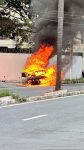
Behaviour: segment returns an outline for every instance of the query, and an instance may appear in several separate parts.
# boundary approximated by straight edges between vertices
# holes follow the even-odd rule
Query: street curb
[[[32,97],[27,98],[27,101],[36,101],[40,100],[49,99],[57,97],[61,97],[66,96],[67,92],[67,88],[66,90],[62,90],[53,92],[45,93],[45,94],[40,96]]]
[[[0,106],[8,105],[13,104],[15,104],[15,98],[14,100],[11,96],[7,96],[5,97],[1,97],[0,100]]]
[[[84,91],[75,91],[71,92],[67,91],[67,89],[63,90],[61,90],[52,92],[46,93],[42,96],[39,96],[27,98],[27,101],[37,101],[46,99],[50,99],[60,97],[71,96],[75,95],[84,94]]]
[[[36,101],[43,100],[47,99],[46,100],[55,98],[60,97],[71,96],[75,95],[84,94],[84,91],[75,91],[71,92],[67,91],[67,89],[63,90],[56,91],[45,93],[45,94],[40,96],[30,97],[26,98],[26,102],[31,102]],[[0,98],[0,106],[10,105],[13,104],[17,104],[18,102],[10,96],[6,96],[8,97],[4,97]]]

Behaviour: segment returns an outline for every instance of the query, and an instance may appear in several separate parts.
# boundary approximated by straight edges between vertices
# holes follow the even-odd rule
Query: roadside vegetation
[[[19,97],[19,95],[13,94],[11,95],[14,100],[15,98],[16,103],[20,103],[27,102],[26,98],[22,97]]]
[[[27,99],[25,97],[21,97],[17,94],[5,89],[4,90],[0,89],[0,98],[3,97],[11,96],[9,97],[11,97],[11,101],[14,100],[16,101],[13,103],[23,103],[28,101],[28,96]],[[79,78],[81,79],[71,79],[73,80],[68,79],[63,81],[62,83],[65,84],[71,84],[84,83],[84,78]],[[58,97],[63,96],[68,96],[76,94],[76,95],[79,94],[84,94],[84,91],[76,91],[74,92],[66,92],[66,94],[62,95],[59,94]],[[45,95],[44,97],[39,97],[35,100],[40,100],[45,98]],[[54,96],[50,95],[49,94],[49,98],[48,96],[46,97],[48,100],[51,96],[51,98]]]
[[[55,91],[48,93],[48,95],[41,96],[29,98],[27,97],[28,98],[22,97],[20,97],[16,94],[12,93],[9,92],[11,91],[5,90],[1,90],[0,93],[0,107],[2,105],[6,105],[15,104],[28,102],[33,101],[45,100],[46,98],[46,100],[49,99],[60,97],[70,96],[75,95],[84,94],[84,90],[82,91],[71,91],[71,92],[66,90],[62,90],[61,92],[61,90],[58,92]],[[6,98],[7,96],[10,96],[9,101],[8,98],[6,102]],[[3,102],[3,98],[1,100],[1,96],[2,97],[5,97],[5,99]]]
[[[31,53],[33,45],[34,44],[31,38],[32,36],[32,21],[31,16],[32,18],[31,13],[31,0],[0,0],[0,38],[5,39],[3,38],[8,39],[15,40],[16,42],[15,50],[12,52],[27,53]],[[23,48],[20,47],[23,47],[25,42],[27,43],[27,46]],[[2,51],[3,53],[3,50]]]
[[[7,90],[0,90],[0,99],[2,97],[11,96],[11,93]]]
[[[80,83],[84,83],[84,78],[79,78],[81,79],[71,79],[73,80],[67,79],[62,82],[65,84],[73,84]]]
[[[18,94],[14,94],[8,90],[0,90],[0,99],[1,97],[5,97],[9,96],[13,99],[15,99],[15,102],[18,103],[22,103],[27,101],[26,98],[22,97],[18,97],[20,96]]]

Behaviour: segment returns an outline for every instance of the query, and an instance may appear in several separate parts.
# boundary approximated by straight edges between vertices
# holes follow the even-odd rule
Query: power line
[[[39,14],[46,14],[48,13],[54,15],[58,14],[58,11],[46,11],[44,12],[44,11],[39,12],[39,11],[33,11],[32,13],[34,12],[34,13],[37,13],[38,16],[38,12]],[[79,16],[80,17],[80,15],[83,15],[84,14],[84,12],[76,13],[76,14],[72,14],[72,12],[64,13],[65,16],[73,16],[76,17],[76,16]],[[60,11],[61,12],[61,11]],[[77,15],[78,14],[78,15]]]
[[[79,16],[77,17],[76,17],[74,16],[74,17],[72,15],[72,17],[70,16],[64,16],[64,19],[75,19],[73,18],[75,17],[75,18],[76,20],[79,19],[84,20],[84,18]],[[45,16],[47,20],[48,19],[50,18],[53,17],[51,18],[55,17],[56,19],[57,15],[55,16],[47,15]],[[39,18],[42,19],[46,19],[44,17]],[[38,18],[37,19],[38,21]]]
[[[64,24],[68,24],[79,25],[84,26],[84,24],[81,23],[71,22],[64,21]],[[53,19],[44,18],[40,18],[40,21],[42,19],[50,21],[57,22],[57,23],[59,22]],[[61,17],[60,16],[60,18],[61,18]]]

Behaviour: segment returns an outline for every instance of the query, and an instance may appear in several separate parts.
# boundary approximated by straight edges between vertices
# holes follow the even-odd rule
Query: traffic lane
[[[50,92],[54,91],[55,87],[53,86],[38,86],[26,87],[22,85],[20,84],[22,83],[18,83],[4,82],[0,82],[0,90],[7,89],[11,92],[15,94],[17,94],[21,97],[30,97],[42,95],[47,92]]]
[[[48,92],[50,92],[54,91],[55,87],[41,87],[37,86],[33,87],[21,87],[17,86],[19,87],[15,86],[13,86],[9,87],[11,86],[8,86],[0,88],[0,90],[8,90],[14,94],[16,94],[20,96],[21,97],[31,97],[43,95]]]
[[[79,96],[75,97],[72,97],[67,99],[67,98],[60,99],[58,100],[48,101],[37,103],[23,105],[0,109],[0,118],[6,118],[1,120],[0,123],[0,130],[1,128],[0,135],[0,141],[1,148],[6,142],[6,145],[10,145],[8,147],[10,150],[10,146],[12,142],[12,149],[15,148],[13,149],[21,148],[20,146],[24,147],[25,149],[30,148],[35,150],[35,149],[39,150],[40,149],[50,149],[63,148],[63,147],[67,149],[68,147],[73,148],[73,147],[84,148],[84,140],[83,142],[84,136],[84,132],[83,134],[84,128],[84,119],[83,121],[84,115],[84,107],[83,100],[84,96]],[[43,114],[47,114],[47,116],[45,117],[27,121],[23,121],[24,118],[29,118],[35,116],[41,115]]]
[[[4,82],[0,82],[0,90],[5,89],[7,89],[15,94],[17,94],[21,97],[29,97],[43,95],[48,92],[56,91],[55,90],[55,86],[46,86],[42,87],[38,86],[27,87],[21,86],[17,83],[10,83]],[[83,91],[84,89],[84,84],[82,83],[78,84],[62,84],[62,89],[67,89],[69,91]]]
[[[83,96],[80,97],[82,98],[79,103],[79,96],[75,96],[74,98],[70,97],[69,97],[67,101],[67,98],[59,99],[51,101],[40,102],[27,104],[16,106],[5,108],[1,108],[0,111],[0,118],[1,122],[0,123],[2,122],[4,123],[5,121],[5,124],[9,124],[10,121],[10,124],[14,124],[15,121],[15,124],[17,120],[17,123],[23,119],[28,118],[30,118],[34,116],[38,116],[44,114],[49,114],[47,115],[51,116],[49,115],[54,116],[55,114],[55,118],[57,116],[59,120],[60,116],[65,118],[65,114],[69,119],[70,116],[73,117],[72,115],[74,114],[78,116],[83,109],[81,108],[84,107],[83,102]],[[67,115],[68,113],[68,117]],[[78,109],[80,110],[77,110]]]
[[[70,108],[71,111],[71,107],[72,108],[76,108],[74,109],[72,109],[74,112],[76,109],[77,105],[79,107],[78,103],[83,106],[83,101],[84,95],[82,95],[78,96],[64,97],[62,98],[54,98],[50,100],[39,101],[33,102],[28,103],[20,104],[17,105],[17,104],[10,106],[0,107],[0,118],[3,118],[5,121],[7,116],[7,120],[9,116],[10,121],[12,118],[13,120],[16,119],[20,120],[21,118],[34,116],[35,114],[38,115],[41,113],[44,114],[49,113],[47,114],[51,113],[50,114],[56,111],[62,114],[61,112],[65,110],[60,108],[65,108],[66,111],[68,108],[68,112]],[[79,103],[79,99],[80,97],[80,101]]]

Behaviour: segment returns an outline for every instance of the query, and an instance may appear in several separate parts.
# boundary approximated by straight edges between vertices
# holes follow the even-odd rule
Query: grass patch
[[[22,97],[18,96],[20,95],[14,94],[8,90],[0,90],[0,99],[2,97],[11,96],[14,100],[15,98],[15,102],[18,103],[22,103],[27,102],[26,98]]]
[[[11,96],[11,93],[7,90],[0,90],[0,99],[2,97]]]
[[[84,83],[84,78],[79,78],[81,79],[71,79],[73,80],[67,79],[62,82],[65,84],[71,84],[80,83]]]

